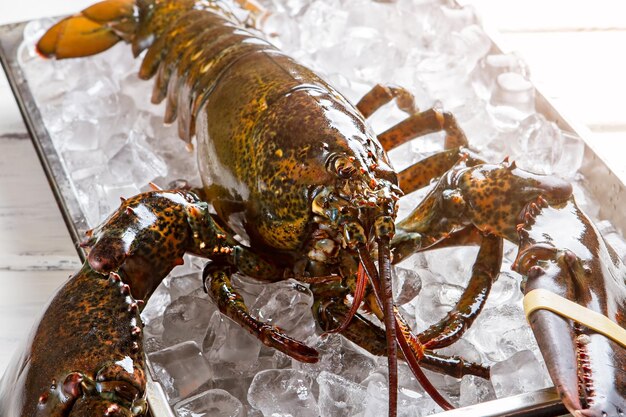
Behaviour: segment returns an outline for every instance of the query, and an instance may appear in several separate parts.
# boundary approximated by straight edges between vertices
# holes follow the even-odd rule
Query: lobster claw
[[[527,218],[526,223],[520,226],[520,250],[513,268],[526,277],[525,290],[525,307],[530,324],[547,365],[551,377],[567,409],[576,416],[623,416],[626,411],[626,318],[626,288],[624,284],[626,268],[612,249],[608,246],[588,219],[571,198],[561,205],[547,207]]]

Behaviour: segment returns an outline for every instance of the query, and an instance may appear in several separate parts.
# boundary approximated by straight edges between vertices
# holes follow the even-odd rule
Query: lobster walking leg
[[[367,120],[370,116],[380,108],[392,100],[395,99],[399,109],[411,115],[418,112],[415,102],[414,96],[407,90],[401,87],[393,85],[387,85],[377,84],[357,103],[356,107]]]
[[[466,360],[457,356],[452,357],[438,354],[429,349],[421,353],[420,365],[422,365],[427,369],[437,372],[444,373],[460,379],[463,375],[475,375],[487,379],[489,375],[489,368]],[[357,313],[342,334],[354,343],[375,355],[382,356],[387,354],[386,347],[385,333],[380,327],[374,324],[361,315]],[[323,329],[331,329],[336,327],[347,313],[348,308],[343,303],[330,299],[317,300],[313,309],[316,319]]]
[[[250,315],[243,299],[232,286],[230,279],[230,265],[217,265],[213,263],[209,263],[204,271],[205,287],[208,292],[222,313],[230,318],[256,337],[267,346],[277,349],[301,362],[314,363],[318,361],[318,352],[302,343],[291,338],[274,326],[257,320]]]
[[[418,112],[413,94],[400,86],[377,84],[367,93],[361,99],[356,106],[363,116],[367,118],[394,98],[399,109],[409,114],[408,118],[377,136],[386,152],[412,139],[442,130],[446,132],[445,149],[467,146],[468,142],[464,133],[451,113],[441,111],[437,108],[432,108],[423,112]]]
[[[406,168],[398,174],[398,179],[400,187],[405,194],[407,194],[427,186],[434,178],[439,178],[457,163],[460,160],[465,158],[466,164],[471,166],[484,162],[466,148],[456,147],[435,154],[421,160]]]
[[[464,291],[456,305],[444,318],[421,333],[417,336],[419,340],[426,348],[435,349],[446,347],[458,340],[471,325],[483,308],[487,300],[493,282],[497,279],[501,267],[503,242],[502,238],[492,235],[488,235],[483,237],[478,255],[472,269],[472,275]]]
[[[445,149],[449,149],[462,146],[467,146],[468,142],[466,137],[453,115],[448,112],[443,112],[436,108],[427,110],[413,115],[393,126],[384,132],[378,135],[378,139],[385,150],[388,151],[414,138],[443,130],[446,134],[445,143]]]

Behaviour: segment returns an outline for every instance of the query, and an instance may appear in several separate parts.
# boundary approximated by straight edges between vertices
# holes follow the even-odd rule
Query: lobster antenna
[[[378,250],[380,258],[380,268],[383,284],[384,292],[381,287],[381,280],[369,253],[364,245],[358,248],[358,252],[363,266],[370,281],[375,291],[374,292],[378,303],[384,314],[384,320],[387,344],[388,365],[389,377],[389,417],[396,417],[397,413],[397,395],[398,387],[397,364],[397,352],[395,322],[393,311],[393,303],[391,287],[391,278],[389,246],[388,237],[378,239],[379,246]],[[382,254],[387,251],[387,255]],[[387,281],[387,286],[383,281]]]
[[[415,354],[409,345],[401,328],[396,322],[395,331],[396,340],[412,372],[420,384],[424,389],[442,409],[447,410],[454,409],[454,407],[432,384],[421,368]],[[380,309],[384,311],[383,296],[379,283],[375,267],[367,251],[365,250],[359,250],[359,256],[372,285],[374,289],[374,294]],[[381,248],[379,241],[379,255],[382,259],[380,263],[382,269],[385,262],[389,262],[390,255],[388,243]],[[386,245],[386,251],[384,250]]]
[[[383,306],[388,359],[389,377],[389,416],[395,416],[397,407],[397,390],[398,384],[396,330],[396,324],[394,314],[394,308],[391,278],[390,250],[389,245],[389,237],[383,236],[378,238],[379,270],[379,277],[382,289]],[[392,390],[394,394],[391,394]]]

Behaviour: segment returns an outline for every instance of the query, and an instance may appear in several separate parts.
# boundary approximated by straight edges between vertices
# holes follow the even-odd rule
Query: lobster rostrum
[[[196,137],[203,189],[157,189],[128,199],[100,226],[92,231],[83,245],[89,251],[86,263],[55,296],[29,341],[30,347],[4,377],[0,390],[0,414],[27,416],[135,416],[146,414],[145,375],[139,311],[160,282],[187,252],[210,259],[204,271],[205,288],[220,310],[266,344],[304,362],[317,362],[318,352],[252,316],[229,279],[235,271],[269,282],[292,277],[309,284],[315,297],[313,312],[324,331],[337,331],[374,353],[389,356],[389,415],[396,415],[396,358],[405,359],[421,383],[444,409],[451,406],[426,380],[420,365],[459,377],[468,373],[488,378],[487,367],[433,352],[458,340],[480,312],[501,264],[503,237],[521,245],[516,269],[527,276],[526,291],[542,287],[599,313],[623,326],[626,296],[623,265],[576,206],[568,184],[555,178],[530,174],[507,162],[490,166],[464,147],[468,142],[451,115],[435,109],[417,112],[409,92],[394,86],[376,86],[355,106],[315,74],[236,22],[228,12],[212,2],[184,0],[106,0],[54,25],[37,44],[41,55],[68,58],[99,53],[121,40],[131,43],[135,56],[146,50],[139,77],[156,79],[152,101],[167,100],[165,122],[178,121],[180,137],[189,142]],[[552,376],[569,410],[584,415],[618,415],[626,409],[623,372],[626,354],[618,341],[540,308],[529,315]],[[390,265],[418,251],[453,245],[480,245],[468,287],[452,313],[416,336],[391,301]],[[385,152],[415,137],[440,130],[446,131],[445,150],[396,174]],[[364,120],[392,99],[410,117],[377,137]],[[404,194],[426,186],[433,178],[441,178],[435,187],[407,218],[395,225],[396,201]],[[379,317],[386,327],[384,331],[357,312],[359,306]],[[344,301],[349,293],[355,298],[349,308]],[[558,217],[560,228],[550,222]]]

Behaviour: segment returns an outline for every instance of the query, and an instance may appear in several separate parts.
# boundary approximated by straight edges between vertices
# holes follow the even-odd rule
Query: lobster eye
[[[346,179],[351,177],[356,170],[356,169],[352,161],[348,158],[340,157],[335,160],[334,165],[335,171],[339,177]]]

